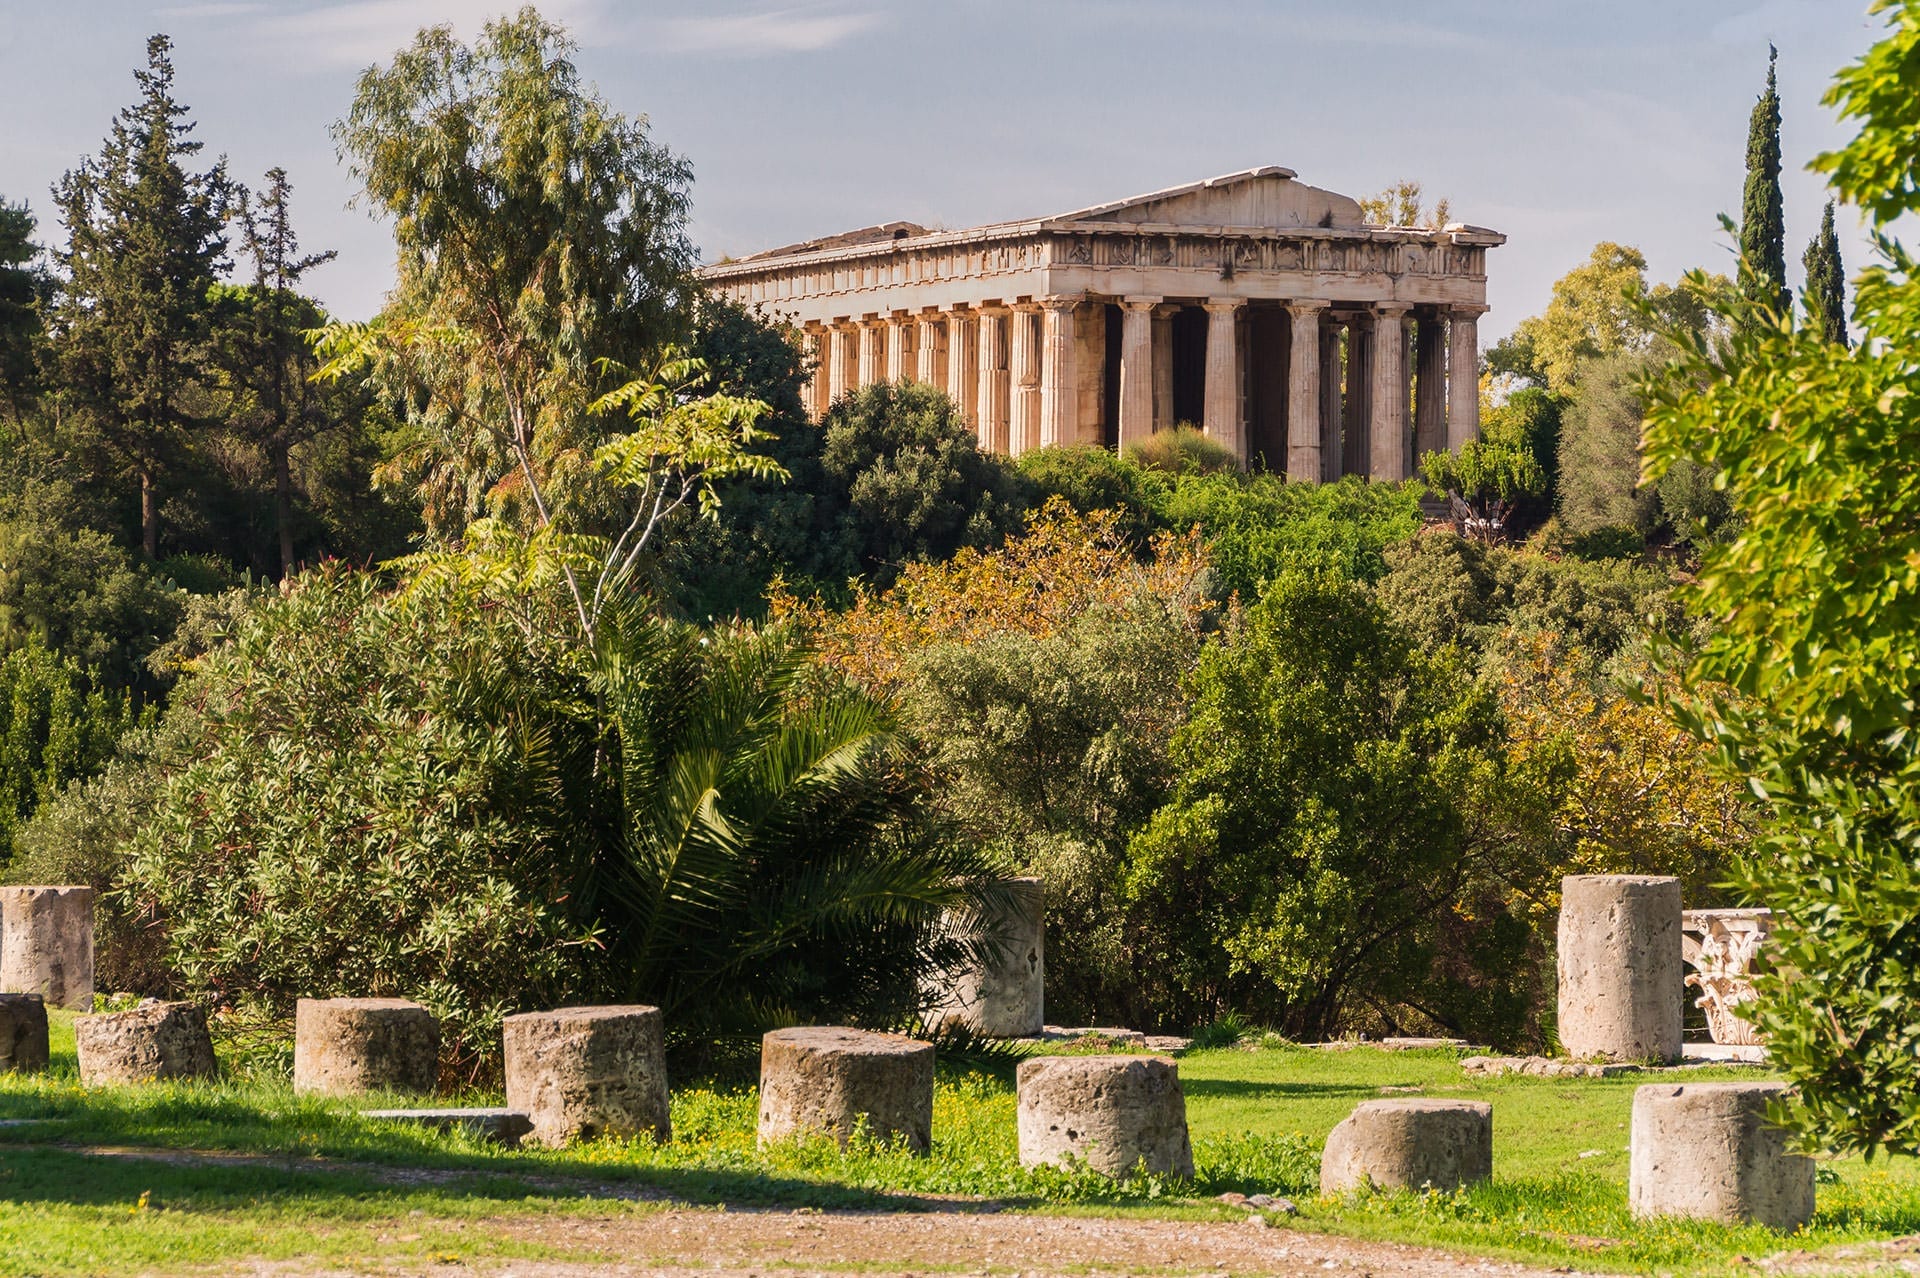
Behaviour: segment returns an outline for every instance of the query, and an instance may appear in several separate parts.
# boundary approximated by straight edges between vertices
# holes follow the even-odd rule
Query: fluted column
[[[946,351],[947,357],[946,390],[958,405],[963,419],[978,426],[978,340],[973,332],[974,320],[962,310],[949,311],[946,320]]]
[[[1374,481],[1392,481],[1404,479],[1409,436],[1405,413],[1407,401],[1407,375],[1405,341],[1405,318],[1410,309],[1405,303],[1382,303],[1375,307],[1374,361],[1369,440],[1370,461],[1369,474]]]
[[[913,370],[907,362],[908,348],[907,339],[913,324],[906,316],[897,314],[889,317],[886,323],[886,379],[896,384],[906,380]]]
[[[1289,361],[1287,427],[1287,474],[1295,482],[1320,482],[1322,469],[1321,444],[1322,408],[1319,380],[1321,365],[1319,348],[1320,313],[1328,305],[1322,300],[1297,301],[1289,305]]]
[[[1350,313],[1347,328],[1347,353],[1345,373],[1346,398],[1343,443],[1343,474],[1370,475],[1373,383],[1374,317],[1369,311]]]
[[[1043,334],[1041,364],[1041,417],[1040,440],[1042,447],[1077,443],[1078,403],[1075,361],[1075,298],[1048,298],[1043,301]]]
[[[858,365],[859,330],[850,323],[836,323],[831,330],[831,358],[829,372],[829,407],[855,387]]]
[[[1171,429],[1174,424],[1174,406],[1173,315],[1171,310],[1164,307],[1154,314],[1152,336],[1153,356],[1154,430]]]
[[[1414,432],[1414,453],[1416,469],[1419,457],[1429,452],[1447,449],[1447,400],[1445,382],[1447,351],[1446,321],[1437,313],[1427,313],[1418,317],[1414,396],[1415,415]]]
[[[1010,455],[1017,456],[1039,445],[1041,401],[1040,341],[1038,333],[1039,309],[1031,303],[1013,306],[1010,317],[1011,377],[1011,396]]]
[[[1449,356],[1446,435],[1448,448],[1456,451],[1467,442],[1478,438],[1480,427],[1477,320],[1488,308],[1481,306],[1458,306],[1451,309],[1449,317]]]
[[[1226,447],[1245,465],[1247,457],[1244,423],[1241,416],[1239,354],[1236,319],[1241,303],[1236,299],[1213,299],[1204,304],[1209,317],[1206,348],[1203,425],[1206,434]]]
[[[813,324],[805,329],[808,350],[812,358],[813,366],[806,387],[805,410],[810,420],[817,420],[824,415],[831,402],[830,377],[833,331],[823,325]]]
[[[870,386],[882,380],[885,375],[885,359],[887,343],[887,329],[884,321],[870,316],[861,323],[859,334],[858,382],[860,387]]]
[[[1153,340],[1155,324],[1153,310],[1159,298],[1130,297],[1123,300],[1118,436],[1120,449],[1149,438],[1154,428],[1154,362]]]
[[[977,371],[977,425],[980,444],[985,449],[1003,454],[1012,452],[1011,423],[1011,382],[1007,330],[1009,312],[1001,308],[982,308],[976,325],[978,342]]]
[[[941,327],[937,315],[923,314],[916,319],[915,349],[917,356],[916,379],[926,385],[945,388],[942,384],[945,372],[944,352],[940,347]]]
[[[1343,465],[1342,414],[1343,399],[1341,338],[1344,325],[1323,313],[1319,336],[1320,361],[1322,477],[1323,482],[1331,482],[1341,477]]]

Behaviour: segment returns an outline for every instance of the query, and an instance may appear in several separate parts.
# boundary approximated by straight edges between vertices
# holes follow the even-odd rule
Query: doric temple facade
[[[1369,225],[1356,200],[1298,182],[1290,169],[1266,167],[1051,217],[948,232],[894,222],[713,265],[702,273],[719,292],[803,327],[818,359],[808,407],[817,415],[847,391],[881,380],[916,380],[940,387],[957,400],[983,446],[1015,455],[1041,445],[1083,443],[1122,447],[1181,421],[1196,424],[1248,462],[1312,481],[1354,474],[1398,479],[1410,475],[1419,453],[1459,445],[1478,434],[1477,323],[1485,308],[1485,255],[1504,235],[1457,224],[1438,230]]]

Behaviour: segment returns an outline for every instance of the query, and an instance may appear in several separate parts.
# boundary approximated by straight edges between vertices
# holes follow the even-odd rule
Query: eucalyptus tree
[[[691,168],[651,138],[645,119],[620,116],[579,79],[566,33],[529,7],[487,24],[471,47],[458,42],[450,26],[425,29],[387,65],[367,69],[334,136],[371,212],[392,220],[397,248],[396,284],[386,309],[363,331],[336,331],[332,354],[356,348],[376,379],[410,403],[413,440],[382,478],[418,485],[430,534],[455,539],[476,518],[497,517],[524,531],[551,524],[562,489],[587,472],[615,417],[593,405],[633,368],[651,368],[665,347],[687,336],[695,254],[686,232]],[[611,510],[598,512],[604,523],[624,522]]]
[[[67,242],[56,258],[64,279],[53,314],[54,353],[63,389],[87,416],[103,444],[140,483],[141,543],[148,557],[158,557],[162,499],[202,422],[192,406],[205,375],[210,327],[209,290],[227,265],[224,226],[231,195],[223,161],[197,173],[187,167],[203,145],[193,140],[188,108],[176,101],[170,39],[158,34],[148,40],[146,69],[135,72],[142,98],[119,114],[100,152],[64,175],[53,191]]]

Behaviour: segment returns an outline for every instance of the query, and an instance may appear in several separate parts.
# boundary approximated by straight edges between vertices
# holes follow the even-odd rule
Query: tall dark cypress
[[[161,506],[197,426],[194,392],[205,377],[210,320],[209,288],[226,267],[224,227],[229,191],[223,164],[198,174],[185,167],[203,145],[190,139],[189,111],[174,98],[170,39],[158,34],[148,41],[146,70],[135,72],[142,98],[119,114],[101,151],[64,176],[53,192],[68,239],[58,258],[65,278],[53,316],[54,347],[63,386],[89,416],[108,450],[139,484],[141,543],[148,556],[158,555]]]
[[[1827,340],[1843,347],[1850,345],[1845,313],[1844,274],[1835,224],[1835,206],[1830,200],[1825,206],[1821,228],[1808,245],[1803,258],[1806,275],[1803,299],[1809,327],[1821,332]]]
[[[1792,304],[1786,281],[1783,205],[1781,187],[1780,104],[1776,86],[1777,50],[1770,44],[1766,89],[1752,111],[1746,157],[1747,167],[1740,232],[1740,248],[1750,273],[1746,281],[1749,297],[1785,315]]]

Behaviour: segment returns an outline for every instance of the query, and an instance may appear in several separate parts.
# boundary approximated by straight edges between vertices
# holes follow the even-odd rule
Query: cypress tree
[[[201,174],[184,167],[203,146],[189,137],[195,126],[174,96],[169,37],[157,34],[148,41],[146,70],[135,72],[142,98],[119,114],[100,152],[64,175],[53,191],[69,243],[59,256],[65,280],[54,315],[55,353],[65,390],[86,413],[108,451],[139,482],[141,543],[148,556],[157,558],[163,489],[181,466],[199,422],[190,407],[205,376],[211,315],[208,291],[226,264],[223,230],[230,190],[222,163]]]
[[[1747,166],[1739,246],[1749,274],[1745,282],[1749,297],[1785,315],[1792,304],[1786,283],[1783,205],[1781,189],[1780,105],[1776,87],[1777,50],[1770,44],[1766,89],[1752,111],[1746,156]]]
[[[1850,345],[1845,313],[1844,276],[1835,224],[1835,206],[1830,200],[1825,207],[1820,231],[1809,244],[1803,257],[1806,276],[1803,299],[1809,325],[1822,333],[1827,340],[1843,347]]]

